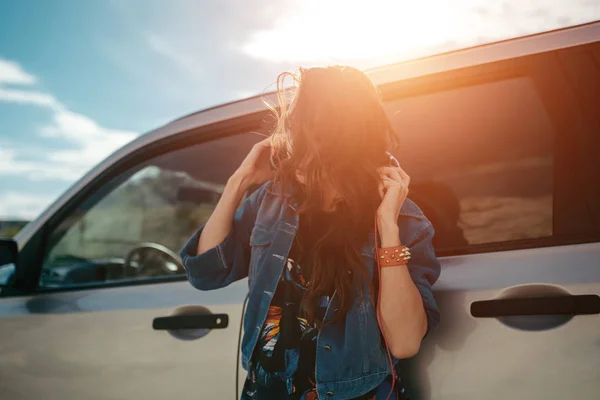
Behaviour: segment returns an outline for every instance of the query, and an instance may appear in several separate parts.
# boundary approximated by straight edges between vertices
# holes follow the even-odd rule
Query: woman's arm
[[[388,267],[381,268],[381,280],[380,284],[381,296],[380,303],[383,326],[392,355],[399,359],[408,358],[416,355],[419,350],[422,339],[427,331],[428,325],[428,320],[421,294],[412,278],[407,265]],[[393,247],[402,245],[399,238],[399,229],[396,221],[383,220],[378,221],[381,243],[381,247]],[[415,257],[411,248],[411,257]]]
[[[215,247],[222,243],[231,231],[234,215],[248,187],[247,177],[239,173],[234,175],[228,180],[222,195],[213,212],[206,223],[199,239],[197,249],[196,255],[204,253],[210,249]]]
[[[270,148],[270,139],[267,138],[255,144],[240,166],[227,182],[225,189],[214,211],[205,225],[199,240],[197,254],[201,254],[210,249],[220,244],[227,236],[231,229],[233,218],[236,210],[247,189],[251,186],[257,184],[261,184],[272,178],[272,172],[269,164]]]
[[[259,206],[265,194],[264,188],[259,189],[246,199],[238,209],[238,206],[246,191],[251,186],[265,182],[272,176],[268,162],[270,145],[269,141],[265,140],[256,144],[238,169],[227,182],[223,193],[212,214],[206,223],[197,230],[180,252],[181,258],[189,280],[192,285],[201,290],[207,290],[218,289],[247,276],[248,272],[249,236],[255,221]]]
[[[436,326],[439,320],[439,311],[433,297],[431,287],[440,274],[440,266],[432,246],[433,228],[427,219],[419,232],[415,232],[415,239],[410,243],[400,243],[398,221],[400,210],[407,197],[410,178],[400,167],[386,167],[381,170],[382,178],[381,189],[382,201],[377,213],[377,224],[380,237],[380,246],[385,248],[406,245],[410,247],[411,259],[407,265],[380,268],[380,307],[383,330],[392,355],[398,359],[412,357],[418,353],[422,339],[428,331]]]

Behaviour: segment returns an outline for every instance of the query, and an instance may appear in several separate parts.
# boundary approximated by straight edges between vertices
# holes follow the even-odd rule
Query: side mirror
[[[0,239],[0,287],[6,286],[14,274],[16,267],[18,259],[18,248],[17,244],[14,240],[10,239]]]

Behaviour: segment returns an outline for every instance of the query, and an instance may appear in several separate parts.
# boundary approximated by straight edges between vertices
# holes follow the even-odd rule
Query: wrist
[[[379,217],[377,222],[380,240],[380,247],[392,247],[400,245],[399,231],[399,227],[396,221],[388,219],[390,218],[379,219]]]
[[[378,227],[378,228],[383,229],[389,229],[398,228],[397,217],[396,219],[393,215],[385,214],[378,213],[376,219]]]

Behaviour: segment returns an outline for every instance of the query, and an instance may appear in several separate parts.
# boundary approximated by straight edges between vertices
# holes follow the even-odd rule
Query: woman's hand
[[[399,216],[400,210],[408,194],[409,190],[410,177],[399,167],[383,167],[378,170],[381,177],[381,182],[379,186],[379,191],[382,198],[382,201],[377,211],[377,217],[379,221],[389,224],[396,224]]]
[[[245,189],[251,186],[263,183],[275,177],[270,166],[271,144],[270,138],[267,138],[257,143],[256,143],[233,175],[242,182]]]

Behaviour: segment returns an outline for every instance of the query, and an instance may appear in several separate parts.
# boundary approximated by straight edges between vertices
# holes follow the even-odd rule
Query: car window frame
[[[185,275],[181,274],[171,276],[149,277],[141,279],[123,280],[104,282],[94,282],[63,287],[47,288],[39,286],[39,282],[45,257],[48,252],[49,237],[73,211],[103,188],[119,180],[120,176],[127,175],[127,171],[156,157],[188,147],[251,131],[261,130],[269,110],[265,110],[197,127],[155,140],[120,158],[101,172],[81,190],[66,201],[64,205],[52,215],[34,235],[20,253],[20,258],[28,259],[27,265],[19,265],[18,277],[12,290],[3,291],[2,297],[8,297],[26,295],[76,291],[174,282],[186,280]]]

